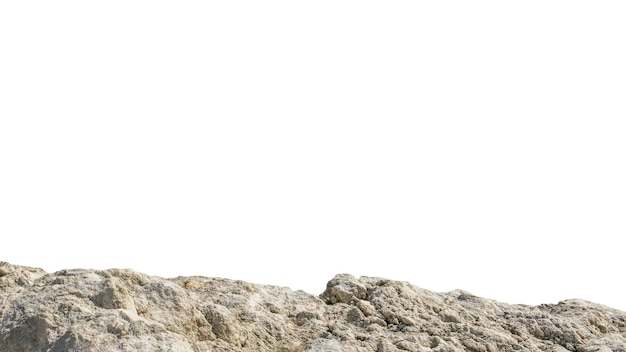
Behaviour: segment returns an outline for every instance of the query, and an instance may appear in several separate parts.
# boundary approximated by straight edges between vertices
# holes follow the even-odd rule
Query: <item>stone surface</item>
[[[461,352],[524,351],[566,351],[591,352],[626,351],[626,313],[604,306],[581,300],[566,300],[554,305],[527,306],[505,304],[477,297],[463,291],[434,293],[403,282],[341,274],[332,279],[320,297],[282,287],[258,285],[219,278],[183,277],[168,279],[148,276],[128,270],[65,270],[49,274],[40,269],[0,263],[0,352],[119,351],[228,351],[333,352],[369,351],[386,352],[411,351]]]

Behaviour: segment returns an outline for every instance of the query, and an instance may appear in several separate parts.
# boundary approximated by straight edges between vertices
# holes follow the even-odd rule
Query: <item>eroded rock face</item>
[[[567,300],[555,305],[530,306],[505,304],[480,298],[465,292],[434,293],[403,282],[341,274],[332,279],[319,297],[281,287],[257,285],[239,281],[200,277],[182,277],[171,279],[152,277],[128,270],[66,270],[49,274],[40,269],[12,265],[1,262],[0,267],[0,352],[121,351],[227,351],[334,352],[366,351],[389,352],[397,351],[480,352],[503,351],[566,351],[589,352],[626,351],[626,313],[582,300]]]

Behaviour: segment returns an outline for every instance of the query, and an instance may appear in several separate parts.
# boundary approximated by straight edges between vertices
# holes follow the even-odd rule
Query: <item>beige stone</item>
[[[160,278],[120,269],[100,271],[76,269],[47,273],[40,269],[0,263],[0,352],[123,351],[278,351],[282,352],[421,351],[445,352],[470,351],[543,351],[614,352],[626,350],[626,313],[597,304],[576,299],[538,306],[510,305],[477,297],[463,291],[435,293],[404,282],[342,274],[330,280],[320,297],[282,287],[259,285],[225,279],[198,277]]]

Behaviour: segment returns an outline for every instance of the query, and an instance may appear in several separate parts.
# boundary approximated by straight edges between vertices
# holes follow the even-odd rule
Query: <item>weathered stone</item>
[[[332,279],[320,297],[280,287],[259,285],[224,279],[197,277],[166,279],[148,276],[128,270],[63,270],[49,275],[40,269],[16,266],[1,262],[0,267],[0,352],[159,351],[227,351],[334,352],[371,351],[385,352],[412,351],[455,352],[468,351],[492,352],[497,351],[611,352],[626,351],[626,313],[583,300],[568,300],[552,305],[529,306],[504,304],[474,296],[464,291],[434,293],[403,282],[341,274]]]
[[[350,274],[340,274],[328,282],[326,291],[321,296],[326,302],[331,304],[342,303],[350,304],[355,303],[360,299],[365,299],[367,295],[367,291],[366,287]]]
[[[340,343],[335,340],[323,339],[317,339],[306,345],[304,352],[344,352],[345,350]]]
[[[136,312],[136,309],[133,301],[129,294],[127,289],[114,278],[104,280],[101,291],[96,296],[94,299],[94,303],[101,308],[110,309],[127,309]]]

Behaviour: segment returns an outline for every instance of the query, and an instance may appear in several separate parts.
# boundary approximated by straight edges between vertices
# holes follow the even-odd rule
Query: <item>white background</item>
[[[192,275],[215,276],[285,286],[318,294],[336,273],[401,279],[437,292],[461,288],[478,295],[511,303],[554,303],[566,298],[582,298],[625,310],[624,249],[621,241],[626,232],[626,64],[626,8],[621,1],[475,1],[313,1],[219,2],[202,1],[4,2],[0,6],[0,260],[47,269],[125,267],[160,276]]]

